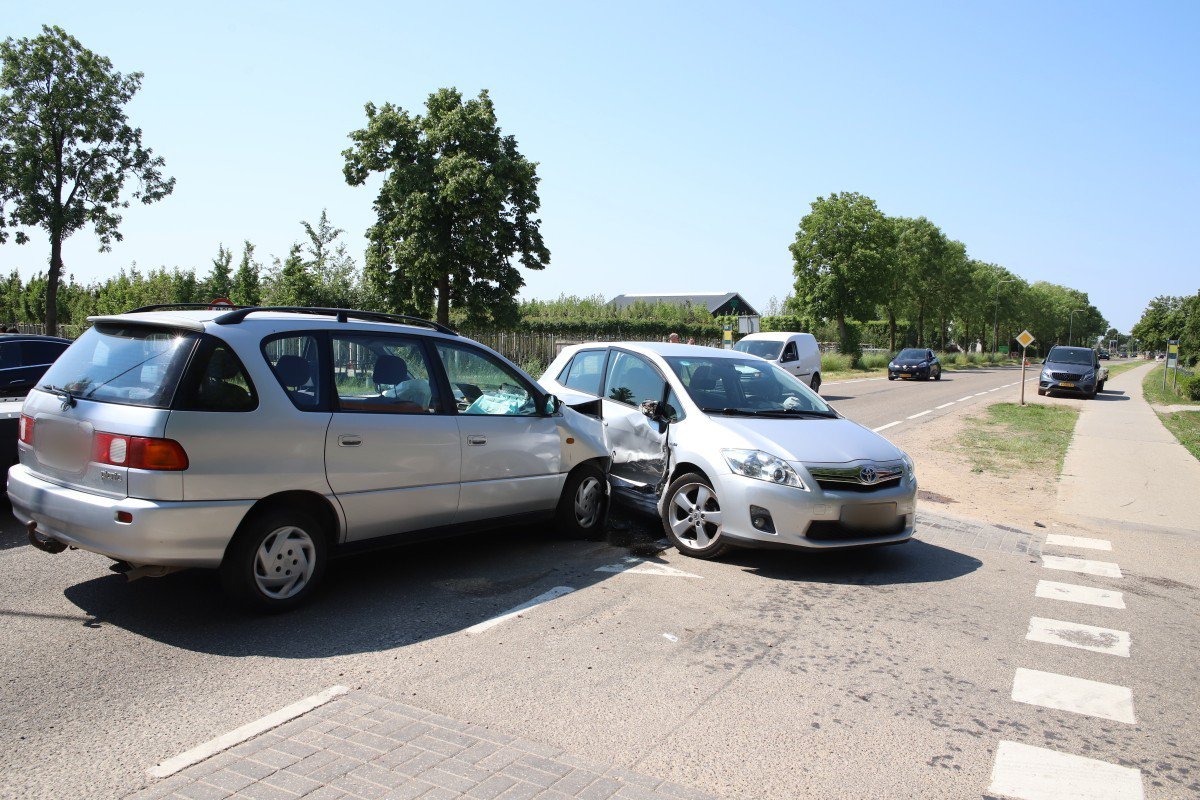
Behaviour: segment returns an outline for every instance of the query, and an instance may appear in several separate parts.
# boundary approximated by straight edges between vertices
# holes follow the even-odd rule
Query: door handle
[[[356,447],[362,445],[362,440],[360,436],[356,435],[342,435],[338,437],[338,442],[339,446],[348,447]]]
[[[486,436],[476,435],[468,435],[466,439],[468,446],[481,446],[486,445],[487,441]]]

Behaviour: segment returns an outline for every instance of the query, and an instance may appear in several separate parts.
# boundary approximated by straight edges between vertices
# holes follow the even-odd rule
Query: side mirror
[[[652,400],[645,400],[640,404],[639,409],[643,415],[652,421],[658,421],[659,417],[659,402]]]
[[[546,416],[554,416],[561,410],[562,404],[561,400],[556,395],[546,395],[542,401],[542,413]]]

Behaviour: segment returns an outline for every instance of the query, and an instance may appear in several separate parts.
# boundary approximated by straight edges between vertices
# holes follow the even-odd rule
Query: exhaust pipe
[[[30,520],[26,525],[29,543],[36,548],[44,552],[52,554],[57,554],[61,553],[67,549],[68,545],[62,542],[52,538],[43,538],[38,535],[36,531],[37,525],[36,521]]]

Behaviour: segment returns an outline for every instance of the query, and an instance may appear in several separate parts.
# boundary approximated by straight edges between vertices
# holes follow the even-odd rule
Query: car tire
[[[1044,389],[1038,388],[1037,392],[1039,396],[1046,396],[1048,392]]]
[[[673,481],[667,491],[662,517],[665,535],[680,553],[700,559],[716,559],[731,549],[721,535],[723,528],[720,520],[716,523],[700,521],[700,525],[686,524],[689,519],[695,520],[698,513],[720,514],[721,510],[716,494],[710,481],[701,474],[692,472],[681,475]]]
[[[821,383],[821,378],[819,373],[814,373],[810,381],[810,387],[813,392],[819,394]]]
[[[942,376],[942,372],[940,368],[938,368],[934,378],[935,380],[940,381]]]
[[[1103,392],[1105,388],[1105,381],[1102,381],[1098,384],[1097,388],[1097,392]]]
[[[272,508],[254,513],[245,520],[227,549],[219,570],[222,583],[229,594],[244,604],[259,611],[275,613],[290,610],[305,602],[322,580],[328,559],[328,548],[326,532],[314,517],[301,509]]]
[[[556,530],[563,538],[584,539],[598,536],[604,530],[608,507],[608,496],[605,473],[593,464],[583,464],[572,471],[565,483],[556,512]]]
[[[888,374],[888,380],[891,381],[892,381],[896,380],[896,376]]]

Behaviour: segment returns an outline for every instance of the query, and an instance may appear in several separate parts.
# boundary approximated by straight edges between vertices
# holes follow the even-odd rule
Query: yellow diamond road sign
[[[1024,348],[1029,346],[1035,339],[1028,330],[1024,330],[1016,337],[1016,341]]]

